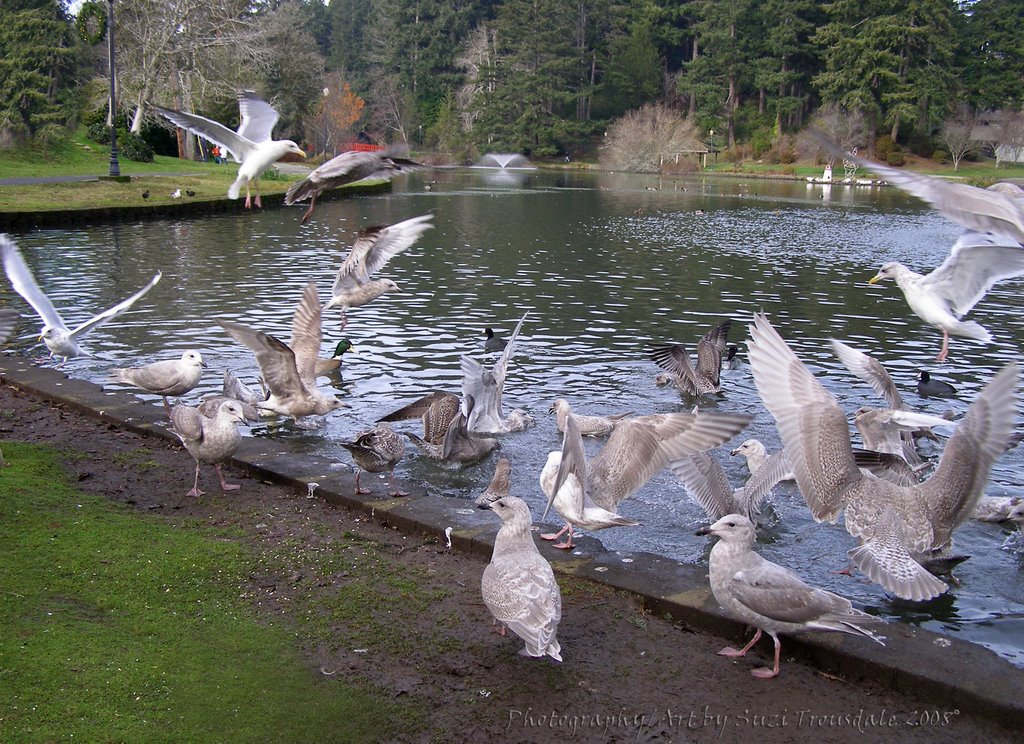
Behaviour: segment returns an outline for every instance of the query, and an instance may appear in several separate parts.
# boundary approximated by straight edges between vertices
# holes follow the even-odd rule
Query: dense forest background
[[[290,137],[318,152],[334,152],[361,132],[379,142],[401,141],[463,159],[485,151],[521,152],[534,157],[584,156],[594,153],[613,125],[646,106],[677,112],[698,140],[726,150],[768,151],[813,120],[855,121],[860,146],[873,149],[880,140],[922,150],[932,149],[945,122],[1014,117],[1024,105],[1024,0],[678,0],[255,0],[115,0],[119,124],[158,148],[168,148],[169,133],[144,110],[145,101],[196,112],[226,123],[237,122],[236,90],[256,89],[283,113],[277,136]],[[107,1],[69,4],[58,0],[0,0],[0,147],[59,136],[78,124],[101,124],[107,114]]]

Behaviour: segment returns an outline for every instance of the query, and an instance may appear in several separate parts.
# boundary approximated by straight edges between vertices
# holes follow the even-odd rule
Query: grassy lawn
[[[951,164],[943,165],[928,159],[908,157],[905,168],[909,170],[980,185],[987,185],[1003,179],[1024,179],[1024,163],[995,168],[995,161],[987,159],[975,162],[962,161],[956,171]],[[802,178],[810,176],[818,177],[822,176],[823,166],[815,164],[795,163],[787,166],[746,161],[740,164],[720,162],[710,165],[705,172],[723,174],[745,173],[750,174],[785,174]],[[843,176],[842,164],[837,164],[834,168],[833,177],[840,180]],[[871,173],[862,168],[858,170],[857,177],[872,177]]]
[[[389,738],[418,717],[380,694],[321,676],[303,663],[293,631],[278,624],[260,624],[241,594],[250,575],[266,571],[266,558],[208,527],[184,529],[74,490],[64,476],[56,453],[38,446],[4,442],[4,455],[10,464],[0,475],[0,713],[0,741],[20,741],[371,741]]]

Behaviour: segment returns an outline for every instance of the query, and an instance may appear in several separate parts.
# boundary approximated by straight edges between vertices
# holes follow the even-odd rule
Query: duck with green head
[[[316,376],[323,376],[328,375],[339,369],[342,363],[342,358],[345,353],[351,351],[355,352],[355,348],[349,338],[342,338],[338,343],[331,358],[325,359],[317,359],[315,366],[315,370]]]

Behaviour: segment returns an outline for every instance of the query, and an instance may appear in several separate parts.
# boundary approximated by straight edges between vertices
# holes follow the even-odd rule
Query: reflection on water
[[[196,347],[211,366],[199,393],[216,390],[225,367],[252,384],[257,375],[251,353],[229,340],[213,319],[234,319],[288,339],[293,310],[308,279],[315,279],[325,297],[353,234],[362,227],[434,212],[436,228],[383,270],[403,291],[351,312],[346,331],[358,352],[346,355],[343,376],[329,383],[353,408],[333,415],[321,432],[298,431],[288,424],[251,433],[292,439],[341,463],[351,462],[337,442],[431,389],[460,391],[459,356],[466,353],[491,364],[495,357],[482,352],[485,326],[507,336],[525,309],[531,311],[509,371],[505,406],[526,408],[539,422],[535,428],[503,438],[502,453],[513,461],[513,492],[529,502],[538,518],[543,505],[537,479],[547,453],[561,443],[548,409],[554,397],[566,397],[579,412],[664,412],[684,409],[675,391],[654,387],[655,365],[646,358],[646,344],[670,340],[692,345],[718,319],[733,318],[732,342],[743,346],[751,313],[762,310],[849,411],[881,401],[839,366],[826,341],[835,336],[882,359],[910,405],[932,413],[962,412],[982,384],[1008,359],[1017,357],[1022,336],[1019,282],[998,284],[972,315],[993,332],[998,342],[987,347],[955,339],[950,362],[932,370],[961,389],[960,400],[920,399],[915,390],[916,369],[931,366],[942,338],[913,316],[893,284],[866,285],[884,260],[901,260],[925,270],[940,264],[957,234],[956,226],[895,190],[833,186],[828,192],[801,182],[677,179],[619,174],[519,172],[513,181],[488,181],[486,172],[470,169],[417,173],[396,182],[394,194],[322,203],[311,224],[299,225],[301,209],[15,235],[43,286],[71,325],[133,292],[160,269],[164,279],[131,313],[89,335],[88,345],[100,358],[69,361],[66,371],[108,385],[110,368],[171,357]],[[877,586],[836,574],[854,541],[840,525],[815,524],[794,486],[775,492],[760,541],[763,555],[878,612],[983,643],[1024,666],[1024,586],[1021,551],[1001,548],[1011,533],[996,525],[970,523],[957,533],[957,551],[973,556],[955,571],[962,586],[926,605],[889,600]],[[692,533],[705,520],[670,474],[660,473],[620,510],[645,526],[607,530],[597,535],[612,551],[653,551],[689,562],[706,562],[710,542]],[[489,482],[494,460],[454,474],[410,450],[397,472],[451,498],[474,498]],[[747,368],[727,373],[722,394],[702,407],[756,414],[751,426],[734,443],[753,435],[779,447],[772,420],[762,407]],[[994,469],[990,494],[1020,493],[1024,455],[1019,447],[1003,457]],[[338,315],[327,314],[323,352],[330,354],[341,334]],[[742,463],[720,450],[717,455],[735,486],[746,476]],[[3,285],[0,300],[30,311]],[[27,352],[34,323],[18,343]],[[591,455],[601,442],[586,443]]]

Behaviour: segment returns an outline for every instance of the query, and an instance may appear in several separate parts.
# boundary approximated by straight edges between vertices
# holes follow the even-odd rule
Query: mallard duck
[[[348,352],[354,352],[355,348],[351,341],[347,338],[343,338],[337,344],[331,358],[326,359],[318,358],[315,364],[315,373],[316,377],[329,375],[341,367],[343,355]]]

